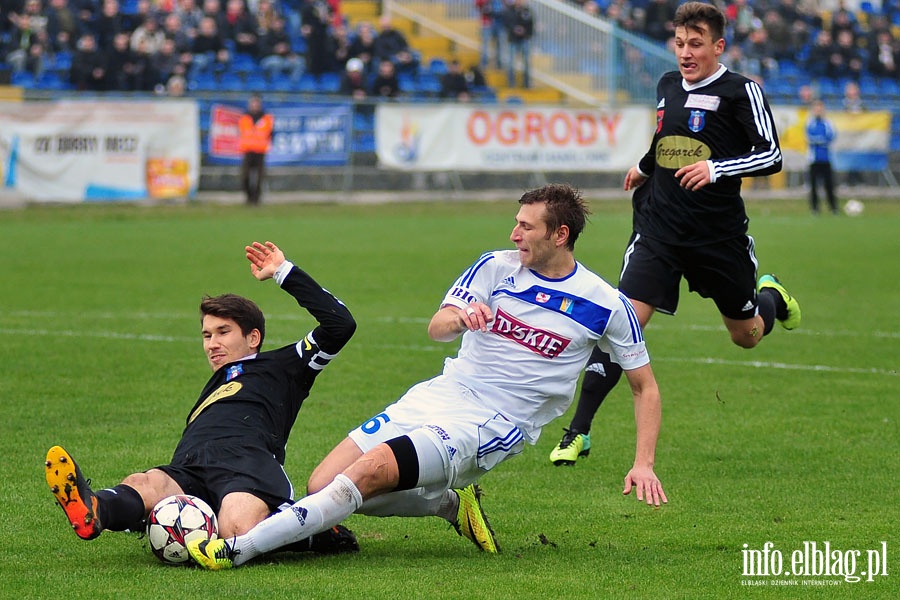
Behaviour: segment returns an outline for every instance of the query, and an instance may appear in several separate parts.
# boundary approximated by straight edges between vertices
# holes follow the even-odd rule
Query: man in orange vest
[[[248,101],[247,110],[239,119],[239,149],[243,155],[241,174],[242,188],[246,195],[247,204],[254,205],[259,205],[262,184],[265,173],[265,157],[270,147],[274,121],[272,116],[264,112],[260,95],[253,94]]]

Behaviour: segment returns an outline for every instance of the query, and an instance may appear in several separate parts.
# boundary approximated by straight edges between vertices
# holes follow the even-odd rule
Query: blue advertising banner
[[[266,111],[274,117],[272,144],[266,160],[267,166],[301,166],[306,165],[329,166],[341,166],[349,163],[352,137],[352,104],[284,104],[266,105]],[[210,124],[207,139],[208,160],[209,164],[240,164],[241,154],[238,149],[238,121],[245,108],[232,105],[212,104],[210,108]]]

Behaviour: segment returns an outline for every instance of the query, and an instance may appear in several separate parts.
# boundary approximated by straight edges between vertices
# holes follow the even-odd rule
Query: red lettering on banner
[[[542,146],[549,145],[557,147],[576,146],[584,147],[594,145],[598,142],[601,132],[605,132],[611,146],[615,144],[616,132],[623,118],[621,114],[609,115],[602,115],[599,120],[591,113],[575,113],[563,111],[548,113],[537,111],[513,111],[507,110],[494,113],[482,110],[475,110],[470,113],[466,126],[467,136],[473,144],[481,146],[494,142],[506,146]]]
[[[546,358],[554,358],[567,348],[571,340],[554,332],[530,326],[498,308],[491,330],[494,333],[511,340]]]
[[[612,116],[602,115],[601,120],[607,132],[607,136],[609,145],[613,146],[616,144],[615,137],[615,131],[622,119],[622,114],[616,114]]]
[[[516,144],[519,140],[519,130],[515,123],[516,119],[516,113],[506,111],[500,113],[497,118],[496,135],[498,141],[505,145],[511,145]]]
[[[467,124],[467,131],[469,139],[477,145],[482,145],[488,142],[491,136],[491,131],[490,118],[486,111],[480,110],[472,112]]]

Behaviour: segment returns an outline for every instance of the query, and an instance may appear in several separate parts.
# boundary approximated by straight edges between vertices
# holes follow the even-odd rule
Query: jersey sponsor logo
[[[677,169],[711,157],[711,149],[705,144],[692,138],[684,136],[667,136],[658,140],[656,148],[656,161],[659,166],[672,169]]]
[[[748,300],[744,306],[743,305],[742,311],[748,311],[753,309],[754,308],[754,304],[752,300]]]
[[[442,428],[436,425],[426,425],[425,428],[430,430],[434,432],[440,439],[444,441],[448,441],[451,439],[449,434]]]
[[[665,107],[665,98],[663,98],[659,100],[657,107],[657,109],[661,109]]]
[[[570,299],[566,297],[563,297],[560,303],[560,312],[567,314],[571,314],[574,306],[574,302]]]
[[[460,298],[462,300],[467,304],[477,301],[474,295],[473,295],[465,288],[457,286],[452,289],[449,295],[456,298]]]
[[[509,285],[509,286],[514,288],[516,287],[515,278],[512,276],[507,276],[503,281],[504,284]]]
[[[502,310],[498,308],[491,331],[499,335],[517,343],[542,356],[552,359],[559,355],[572,341],[554,332],[534,327],[523,322]]]
[[[714,96],[703,94],[689,94],[684,105],[685,108],[696,108],[716,112],[722,99],[718,96]]]
[[[202,411],[215,402],[224,398],[232,396],[242,389],[242,384],[239,382],[230,382],[220,386],[203,401],[193,412],[188,419],[188,425],[197,418]]]
[[[548,302],[551,298],[549,294],[542,292],[538,292],[535,297],[535,300],[539,303],[543,304]]]
[[[230,381],[241,375],[243,372],[243,367],[242,363],[240,364],[230,366],[227,370],[226,381]]]
[[[705,117],[706,111],[700,110],[691,110],[688,123],[689,129],[693,132],[697,133],[703,129],[705,125]]]
[[[445,444],[445,447],[447,451],[450,460],[452,461],[458,451],[457,449],[451,446]]]

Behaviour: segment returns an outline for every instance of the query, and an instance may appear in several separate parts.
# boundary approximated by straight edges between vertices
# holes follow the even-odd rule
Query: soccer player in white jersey
[[[615,357],[624,370],[634,395],[637,442],[634,464],[625,477],[623,494],[636,490],[636,498],[656,507],[668,500],[654,471],[656,444],[661,422],[661,400],[638,321],[629,300],[574,258],[574,245],[585,224],[588,210],[580,194],[568,185],[550,185],[524,193],[510,238],[517,249],[484,253],[450,288],[427,328],[434,341],[450,342],[463,335],[458,355],[447,359],[442,374],[414,386],[397,401],[349,433],[315,469],[308,483],[309,495],[241,536],[189,544],[190,555],[203,567],[216,570],[235,566],[331,527],[355,512],[377,516],[441,516],[483,551],[498,552],[500,548],[482,510],[477,479],[500,463],[520,453],[526,442],[535,444],[544,425],[565,412],[572,402],[579,373],[594,347],[601,347]]]

